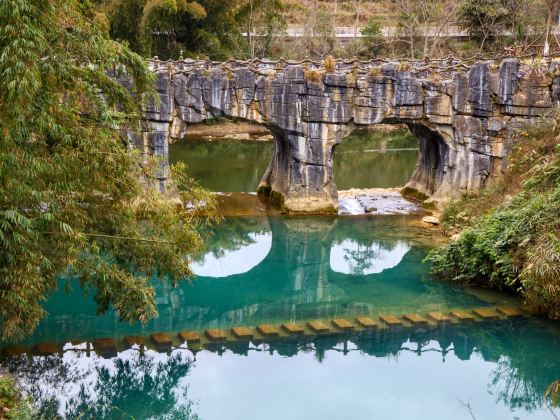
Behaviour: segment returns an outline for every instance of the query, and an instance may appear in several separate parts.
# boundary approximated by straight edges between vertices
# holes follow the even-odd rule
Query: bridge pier
[[[334,71],[309,62],[290,64],[264,61],[215,63],[189,60],[174,62],[153,61],[150,65],[157,76],[157,92],[161,99],[158,104],[147,104],[140,134],[129,130],[128,139],[146,155],[157,155],[162,158],[160,180],[163,187],[167,178],[168,143],[181,138],[190,124],[218,117],[246,120],[266,125],[274,134],[275,152],[259,187],[259,195],[268,197],[286,212],[301,213],[334,213],[338,209],[337,192],[333,174],[333,155],[335,148],[355,127],[376,124],[406,124],[419,140],[420,155],[416,169],[406,187],[407,191],[432,202],[440,203],[463,193],[478,193],[490,179],[499,177],[503,172],[515,129],[552,110],[560,99],[560,62],[543,63],[538,70],[513,58],[504,60],[499,66],[489,61],[481,61],[468,66],[456,61],[373,63],[337,61]]]

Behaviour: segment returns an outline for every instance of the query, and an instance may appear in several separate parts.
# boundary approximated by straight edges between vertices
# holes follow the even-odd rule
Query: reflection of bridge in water
[[[259,247],[254,238],[265,238],[263,249],[252,253],[246,272],[216,277],[212,276],[212,266],[206,272],[206,276],[196,278],[192,285],[186,282],[174,288],[168,283],[157,283],[157,303],[160,316],[144,326],[121,323],[112,311],[96,317],[93,299],[83,299],[78,287],[69,296],[59,293],[48,302],[47,309],[50,314],[27,342],[45,341],[59,343],[105,337],[117,338],[129,335],[149,335],[154,332],[200,331],[209,328],[230,328],[237,325],[253,325],[320,318],[353,317],[360,315],[400,314],[410,312],[446,310],[452,308],[485,306],[489,304],[460,289],[422,279],[426,269],[421,262],[427,248],[410,229],[395,229],[395,225],[406,223],[406,218],[369,219],[339,218],[295,218],[273,217],[269,218],[229,218],[216,228],[216,233],[209,242],[208,254],[213,256],[212,264],[245,247]]]
[[[322,335],[308,335],[278,339],[254,340],[237,340],[220,343],[210,343],[205,346],[205,351],[219,354],[230,353],[248,357],[257,352],[263,353],[268,352],[271,356],[296,357],[301,353],[313,353],[318,361],[323,362],[327,353],[334,352],[341,353],[349,357],[356,353],[378,358],[397,357],[408,352],[422,356],[426,354],[440,354],[443,361],[450,359],[465,361],[475,358],[490,362],[495,366],[487,387],[510,408],[536,409],[542,402],[542,393],[546,386],[560,375],[560,360],[549,357],[560,344],[560,334],[557,326],[553,329],[553,324],[534,319],[516,318],[485,322],[452,323],[410,328],[386,328],[376,331],[364,331],[357,333],[341,333]],[[103,362],[94,357],[82,358],[93,354],[90,344],[68,344],[63,352],[32,359],[25,355],[4,357],[3,364],[9,371],[23,376],[24,386],[35,387],[35,394],[53,393],[53,387],[41,386],[42,378],[54,378],[69,386],[77,386],[87,377],[101,390],[111,387],[103,381],[119,379],[118,383],[128,390],[127,381],[134,386],[136,375],[157,359],[162,366],[171,368],[158,370],[178,377],[172,380],[167,376],[156,375],[151,378],[154,389],[176,386],[186,375],[191,362],[183,357],[184,369],[178,369],[179,356],[192,354],[184,345],[168,346],[158,349],[167,353],[158,355],[142,346],[136,346],[125,352],[113,352],[100,355],[113,360]],[[98,368],[114,363],[114,367],[105,374],[99,374]],[[198,369],[204,369],[204,364],[197,361],[197,350],[193,348],[194,358]],[[53,399],[64,398],[59,392]],[[547,360],[546,370],[542,365],[543,360]],[[38,385],[32,381],[36,377]],[[151,348],[158,350],[152,343]]]

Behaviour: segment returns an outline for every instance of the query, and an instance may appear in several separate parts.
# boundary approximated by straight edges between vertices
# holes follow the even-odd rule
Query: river
[[[477,419],[550,418],[542,397],[547,385],[560,377],[560,325],[522,313],[514,318],[503,314],[489,320],[472,312],[481,308],[498,315],[497,308],[516,308],[522,303],[511,295],[437,282],[430,278],[422,258],[442,240],[435,230],[422,226],[417,216],[293,217],[263,213],[257,216],[230,216],[214,227],[204,252],[192,259],[196,277],[173,288],[168,282],[155,282],[159,317],[144,325],[121,323],[112,310],[97,316],[93,296],[84,297],[76,283],[69,293],[56,292],[44,306],[49,314],[30,338],[18,343],[5,343],[2,353],[3,366],[15,373],[46,414],[68,418],[203,419],[469,419],[469,405]],[[188,161],[191,173],[205,186],[221,192],[254,191],[267,164],[272,144],[257,142],[217,140],[210,142],[200,140],[171,147],[172,159]],[[392,187],[403,185],[413,170],[417,153],[406,134],[359,134],[337,149],[335,170],[340,188]],[[213,341],[204,335],[206,330],[222,330],[227,334],[224,341]],[[231,328],[246,327],[253,338],[234,338]],[[290,323],[304,327],[301,334],[293,335],[279,326]],[[256,329],[264,324],[278,329],[278,337],[270,337]],[[366,328],[356,319],[366,317],[376,322],[376,328]],[[321,321],[329,330],[322,333],[314,332],[313,321]],[[467,321],[449,315],[460,310],[474,317]],[[199,334],[200,343],[192,336],[186,340],[178,334],[186,332]],[[388,315],[397,316],[400,326],[384,322]],[[350,324],[348,331],[334,324],[342,318]],[[437,314],[450,316],[446,322],[434,318]],[[406,318],[407,314],[420,315],[421,320]],[[172,343],[156,344],[167,337]]]

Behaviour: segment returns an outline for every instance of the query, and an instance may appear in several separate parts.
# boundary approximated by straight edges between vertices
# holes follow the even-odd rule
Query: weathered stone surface
[[[138,129],[127,129],[127,139],[145,155],[161,157],[160,186],[164,191],[168,176],[168,143],[185,135],[189,125],[216,117],[239,118],[264,124],[273,132],[276,150],[258,190],[287,212],[317,213],[336,212],[338,204],[333,174],[334,147],[358,126],[383,123],[406,124],[418,139],[420,151],[417,167],[407,186],[432,201],[441,202],[465,192],[476,193],[492,178],[499,177],[503,171],[514,129],[555,107],[560,102],[560,78],[555,76],[560,62],[552,61],[537,72],[512,57],[499,65],[486,61],[476,63],[469,68],[462,67],[438,72],[421,68],[426,63],[413,63],[412,68],[394,63],[377,64],[373,63],[361,64],[357,73],[352,65],[339,62],[334,72],[326,73],[313,64],[309,69],[299,64],[252,63],[230,62],[226,64],[189,60],[174,62],[151,61],[150,65],[157,77],[156,90],[161,100],[157,103],[146,101],[144,109],[144,121]],[[315,74],[309,77],[312,67]]]
[[[400,319],[393,315],[384,315],[380,316],[380,318],[384,323],[390,326],[393,326],[402,325],[402,321]]]
[[[356,321],[362,328],[369,329],[374,329],[378,327],[378,323],[369,317],[363,316],[362,317],[358,317],[357,316]]]
[[[499,317],[499,315],[497,311],[493,309],[489,308],[478,308],[473,310],[473,313],[480,317],[484,319],[495,319]]]

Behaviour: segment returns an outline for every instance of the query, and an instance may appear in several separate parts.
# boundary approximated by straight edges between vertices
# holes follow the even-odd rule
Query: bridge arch
[[[405,123],[419,140],[420,160],[406,189],[426,199],[441,202],[463,192],[477,193],[491,177],[499,177],[503,171],[514,129],[549,111],[560,98],[560,78],[555,71],[560,65],[557,61],[546,62],[540,72],[523,72],[523,63],[512,57],[497,65],[490,61],[477,62],[470,67],[456,61],[420,62],[338,62],[330,72],[316,64],[308,62],[296,63],[258,61],[216,63],[188,60],[176,62],[150,62],[157,77],[157,90],[161,100],[158,104],[146,104],[142,134],[129,133],[132,143],[141,145],[150,154],[161,155],[164,163],[161,174],[162,189],[166,179],[167,145],[171,139],[183,135],[188,125],[219,116],[246,120],[266,125],[274,135],[275,152],[259,187],[259,194],[270,198],[289,213],[334,213],[338,205],[333,173],[333,150],[355,127],[386,123]]]

